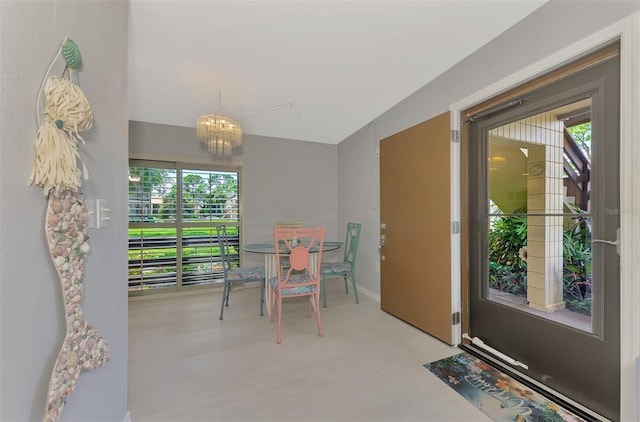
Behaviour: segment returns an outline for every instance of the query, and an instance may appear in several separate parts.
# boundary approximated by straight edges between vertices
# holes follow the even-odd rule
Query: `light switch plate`
[[[96,228],[103,228],[108,227],[110,220],[110,210],[108,207],[108,201],[105,199],[96,199],[95,202]]]

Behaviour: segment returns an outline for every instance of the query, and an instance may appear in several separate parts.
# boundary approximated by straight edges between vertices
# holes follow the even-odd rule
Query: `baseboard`
[[[187,289],[179,292],[171,291],[173,292],[161,292],[154,294],[131,296],[127,298],[130,302],[157,299],[161,299],[173,297],[182,297],[186,295],[198,295],[210,293],[221,293],[222,283],[218,285],[209,286],[202,288]],[[357,283],[358,292],[362,293],[380,304],[380,295]],[[242,283],[233,289],[256,288],[260,287],[259,282],[246,282],[248,283]]]
[[[222,282],[211,285],[191,287],[178,292],[174,291],[166,292],[159,292],[151,294],[145,294],[141,295],[129,296],[128,299],[130,302],[177,297],[183,297],[186,295],[217,294],[222,294],[223,284]],[[260,287],[260,282],[246,282],[234,287],[234,290],[237,290],[247,288],[256,288]]]
[[[361,285],[356,283],[357,285],[358,292],[364,294],[372,299],[377,302],[380,303],[381,299],[380,300],[380,295],[368,289]]]

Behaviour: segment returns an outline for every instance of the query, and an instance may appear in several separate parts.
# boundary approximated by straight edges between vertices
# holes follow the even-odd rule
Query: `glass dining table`
[[[268,285],[268,280],[272,277],[277,276],[277,271],[279,263],[277,262],[275,242],[268,242],[266,243],[256,243],[243,245],[242,250],[249,253],[263,254],[265,262],[265,292],[264,296],[268,316],[271,316],[271,290]],[[322,249],[322,253],[326,252],[336,250],[343,246],[344,242],[324,241]],[[312,249],[310,257],[311,263],[311,268],[316,268],[319,248]],[[281,257],[289,255],[287,248],[282,244],[279,251]]]

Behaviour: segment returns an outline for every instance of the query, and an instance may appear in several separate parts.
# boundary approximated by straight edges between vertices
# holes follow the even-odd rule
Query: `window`
[[[186,287],[212,284],[222,280],[222,269],[215,225],[221,222],[231,225],[229,232],[239,245],[240,209],[239,170],[211,168],[195,165],[169,162],[130,160],[129,183],[128,283],[130,296],[156,291],[180,290]],[[230,257],[239,262],[239,253]]]

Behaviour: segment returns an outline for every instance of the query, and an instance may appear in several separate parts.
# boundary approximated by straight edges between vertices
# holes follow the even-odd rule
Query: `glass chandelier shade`
[[[210,153],[223,156],[228,156],[232,154],[232,148],[242,145],[242,127],[238,122],[228,117],[218,114],[207,114],[199,117],[197,123],[197,137],[206,144]]]

